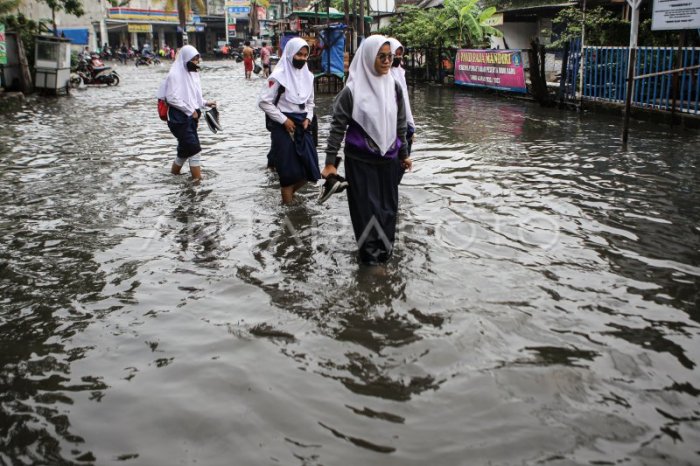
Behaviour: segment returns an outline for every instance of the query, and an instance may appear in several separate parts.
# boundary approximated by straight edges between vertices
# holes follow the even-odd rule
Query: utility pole
[[[189,7],[189,0],[177,0],[177,4],[178,16],[182,33],[181,39],[182,41],[181,47],[182,46],[188,45],[188,39],[186,30],[186,26],[187,18]]]
[[[639,16],[639,7],[642,0],[627,0],[628,5],[631,7],[631,16],[630,39],[628,62],[628,73],[626,91],[626,96],[624,117],[622,139],[623,148],[626,148],[628,139],[630,110],[631,106],[632,94],[634,91],[634,70],[636,63],[636,57],[638,38]]]
[[[365,24],[364,20],[365,12],[365,0],[359,0],[359,17],[358,22],[359,20],[358,36],[360,41],[364,40],[365,34]]]

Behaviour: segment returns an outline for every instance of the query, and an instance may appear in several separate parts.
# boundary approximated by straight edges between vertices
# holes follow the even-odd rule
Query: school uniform
[[[412,147],[412,138],[415,133],[415,124],[410,103],[405,75],[405,70],[400,63],[394,67],[393,63],[390,72],[395,81],[402,87],[406,116],[407,124],[407,135],[406,133],[408,155],[410,155]],[[402,44],[396,38],[389,38],[390,45],[392,54],[395,54],[399,48],[404,49]]]
[[[350,66],[349,77],[346,86],[336,97],[333,104],[333,115],[326,153],[326,165],[335,165],[341,143],[345,138],[345,171],[348,184],[348,202],[351,219],[361,262],[368,264],[387,262],[393,253],[398,212],[398,185],[403,172],[401,161],[408,157],[406,138],[407,124],[403,91],[390,74],[379,76],[374,71],[374,60],[379,50],[388,39],[382,36],[375,35],[366,38]]]
[[[293,57],[303,47],[309,47],[305,40],[295,37],[286,44],[282,58],[258,95],[258,105],[266,113],[266,126],[271,134],[271,148],[268,154],[268,166],[274,166],[279,177],[281,187],[292,186],[301,181],[315,182],[321,177],[318,165],[318,156],[311,131],[311,124],[305,131],[303,127],[304,120],[313,121],[314,99],[313,75],[305,64],[300,70],[293,66]],[[283,125],[289,117],[295,124],[295,134],[288,133]]]
[[[198,119],[193,118],[193,114],[207,104],[202,95],[200,78],[198,72],[187,70],[187,63],[200,53],[192,46],[187,45],[181,49],[171,67],[167,76],[159,88],[157,97],[166,101],[169,107],[168,112],[168,127],[178,141],[177,154],[174,162],[181,167],[188,158],[191,167],[200,166],[200,159],[201,147],[197,130],[198,124]]]

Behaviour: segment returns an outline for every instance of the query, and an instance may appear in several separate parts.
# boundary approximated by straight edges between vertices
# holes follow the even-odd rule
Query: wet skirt
[[[318,156],[310,129],[304,130],[302,124],[306,113],[284,113],[296,124],[296,129],[292,138],[282,124],[272,121],[269,127],[271,134],[272,145],[267,160],[275,167],[279,177],[281,187],[291,186],[301,181],[315,182],[321,178],[319,167]]]
[[[176,108],[169,105],[168,116],[168,126],[172,134],[176,137],[178,142],[177,151],[178,158],[185,159],[202,151],[197,131],[198,120]]]

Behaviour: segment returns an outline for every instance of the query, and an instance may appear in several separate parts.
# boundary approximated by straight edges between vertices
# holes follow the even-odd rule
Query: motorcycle
[[[135,66],[144,66],[157,65],[161,64],[160,58],[156,57],[152,57],[148,55],[141,55],[139,56],[138,56],[135,62]]]
[[[108,66],[104,66],[104,64],[97,56],[93,56],[89,62],[84,58],[79,61],[76,72],[71,75],[70,81],[71,87],[76,87],[80,86],[81,82],[87,85],[94,85],[105,84],[109,86],[115,86],[119,84],[120,78],[116,71]]]

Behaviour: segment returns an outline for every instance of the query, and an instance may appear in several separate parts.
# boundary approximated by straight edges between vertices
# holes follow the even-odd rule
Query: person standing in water
[[[346,87],[336,96],[333,105],[333,114],[322,176],[327,177],[337,172],[336,162],[341,143],[345,137],[345,168],[348,185],[348,204],[355,237],[358,245],[360,261],[365,264],[376,265],[388,261],[393,253],[398,209],[398,185],[403,171],[412,167],[412,162],[408,155],[406,139],[407,128],[405,106],[402,88],[391,76],[390,71],[394,57],[387,36],[374,35],[365,39],[350,65]]]
[[[252,75],[253,68],[254,62],[254,50],[250,46],[250,41],[245,41],[243,51],[242,49],[242,54],[246,79],[251,79]]]
[[[407,128],[406,138],[407,142],[407,150],[410,157],[415,131],[415,124],[412,112],[408,94],[407,84],[405,76],[405,70],[402,65],[404,49],[401,43],[396,38],[389,38],[391,49],[394,56],[392,67],[390,71],[395,80],[402,88],[406,114]]]
[[[271,134],[271,147],[268,157],[268,165],[275,168],[279,176],[283,204],[291,204],[295,192],[309,182],[316,182],[320,177],[317,152],[314,144],[310,125],[313,118],[314,106],[314,77],[307,67],[309,47],[306,41],[300,38],[292,38],[285,46],[283,56],[265,83],[258,97],[258,105],[266,113],[266,125]]]
[[[179,174],[184,163],[188,160],[192,177],[196,180],[201,180],[201,147],[197,131],[198,122],[201,115],[200,107],[216,107],[216,101],[207,101],[203,100],[199,72],[200,53],[192,46],[186,45],[178,53],[171,67],[167,76],[160,86],[156,97],[166,101],[168,105],[168,111],[167,120],[169,129],[178,141],[177,154],[171,168],[172,174]]]

